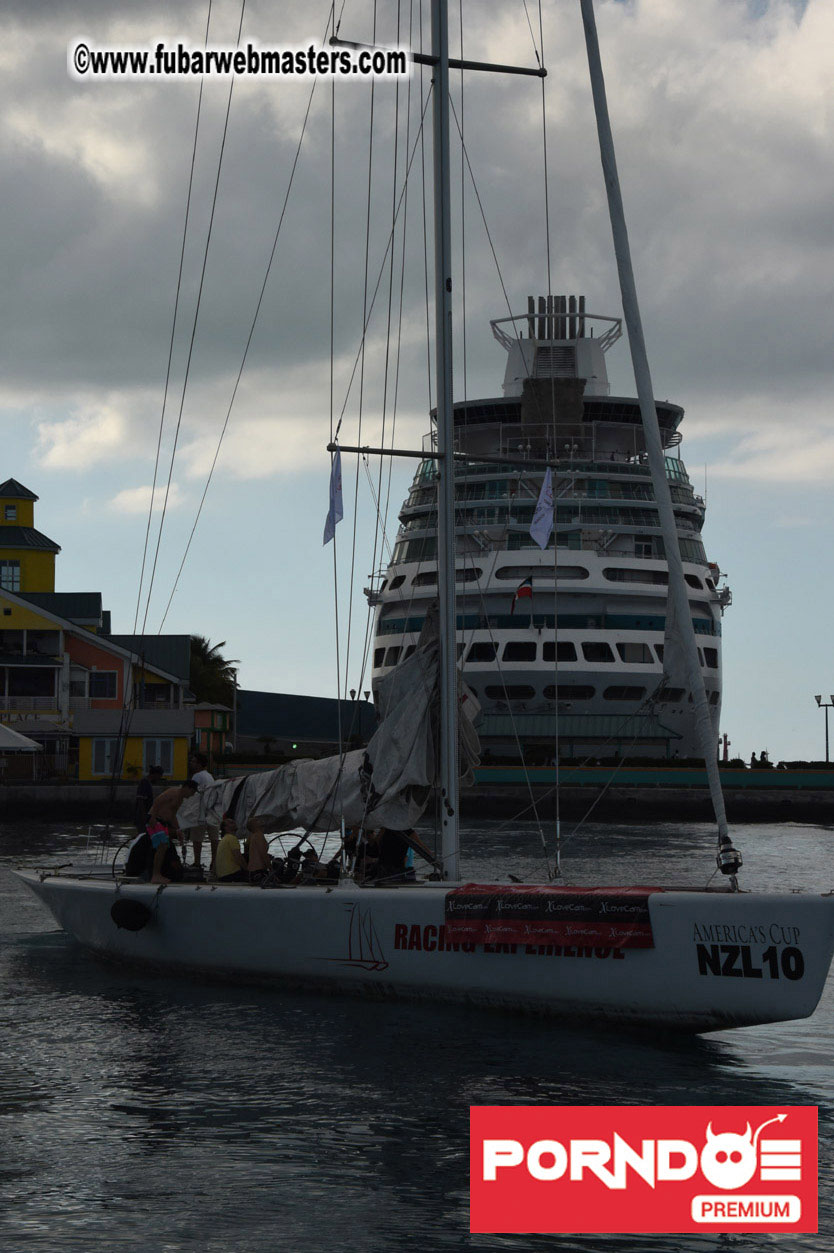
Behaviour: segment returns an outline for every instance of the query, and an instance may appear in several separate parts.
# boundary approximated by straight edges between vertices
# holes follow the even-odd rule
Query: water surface
[[[23,850],[43,864],[72,860],[86,845],[86,832],[71,826],[17,823],[0,829],[0,1248],[37,1253],[71,1250],[258,1251],[491,1249],[628,1250],[791,1249],[834,1253],[834,1203],[832,1199],[834,991],[831,978],[816,1016],[804,1022],[683,1039],[650,1033],[598,1031],[464,1008],[360,1000],[191,982],[121,970],[92,958],[57,931],[49,913],[8,872]],[[820,1231],[819,1236],[470,1236],[468,1232],[468,1109],[472,1103],[586,1104],[818,1104],[821,1130]],[[563,846],[568,882],[705,883],[714,869],[712,838],[704,826],[587,827]],[[738,828],[734,833],[745,855],[744,886],[760,889],[832,890],[834,831],[795,824]],[[541,878],[544,864],[537,827],[484,823],[466,832],[467,874],[475,879],[505,874]]]

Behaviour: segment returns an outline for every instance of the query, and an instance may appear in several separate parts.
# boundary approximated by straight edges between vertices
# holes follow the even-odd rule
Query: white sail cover
[[[384,716],[367,747],[318,760],[297,760],[269,771],[215,783],[182,805],[177,818],[182,829],[206,822],[217,827],[223,815],[230,812],[240,827],[256,814],[268,834],[303,827],[309,832],[338,829],[343,815],[346,824],[406,831],[417,823],[429,801],[437,770],[436,736],[439,645],[436,636],[378,682],[377,699]],[[461,683],[460,756],[462,781],[471,782],[480,746],[472,722],[480,707],[474,697]]]

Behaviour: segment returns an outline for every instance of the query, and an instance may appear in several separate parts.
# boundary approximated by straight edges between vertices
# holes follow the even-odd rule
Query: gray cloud
[[[757,414],[762,424],[779,422],[788,403],[796,419],[829,382],[830,208],[834,194],[832,95],[827,62],[834,31],[829,5],[813,0],[804,11],[786,0],[751,7],[739,0],[702,0],[696,24],[685,0],[647,0],[642,5],[599,4],[599,25],[639,285],[657,391],[714,422],[727,392],[765,398]],[[7,190],[0,243],[6,295],[0,315],[0,366],[8,403],[27,397],[71,407],[122,393],[126,417],[147,427],[164,377],[196,105],[196,85],[76,84],[65,75],[66,42],[84,31],[102,43],[146,41],[163,34],[201,40],[205,9],[140,3],[116,15],[109,4],[15,5],[4,9],[5,70],[0,145]],[[237,84],[192,369],[198,412],[187,403],[186,422],[214,430],[230,395],[288,179],[309,86]],[[250,354],[246,414],[280,412],[281,372],[307,370],[309,388],[294,385],[288,422],[326,421],[329,318],[329,85],[320,82],[273,273]],[[592,307],[617,314],[619,305],[578,16],[573,6],[549,4],[545,10],[553,289],[586,292]],[[467,145],[514,310],[545,287],[539,84],[472,76],[463,102]],[[339,91],[337,112],[336,349],[340,367],[339,406],[360,333],[369,93],[350,84]],[[504,364],[486,322],[507,312],[467,175],[463,188],[466,207],[467,392],[498,393]],[[182,376],[228,85],[216,81],[207,87],[175,364]],[[418,156],[408,197],[409,224],[418,230],[406,253],[406,344],[400,390],[415,412],[427,407]],[[532,63],[529,31],[504,5],[473,6],[466,54]],[[377,92],[371,280],[377,275],[390,222],[393,87],[379,84]],[[253,5],[248,8],[245,31],[267,43],[286,43],[324,31],[327,7]],[[382,366],[378,352],[366,371],[366,403],[379,412]],[[369,37],[369,7],[344,14],[345,37]],[[238,8],[215,5],[216,38],[232,39]],[[626,350],[610,360],[614,390],[632,391]],[[382,288],[371,329],[377,347],[384,332],[387,296]]]

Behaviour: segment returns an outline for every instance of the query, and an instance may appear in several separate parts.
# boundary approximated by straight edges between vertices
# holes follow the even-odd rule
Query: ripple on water
[[[830,1060],[834,1004],[831,981],[817,1015],[805,1022],[690,1039],[635,1032],[602,1032],[448,1006],[390,1004],[182,982],[103,966],[58,934],[39,903],[4,871],[20,844],[4,843],[0,832],[0,1132],[0,1245],[14,1253],[55,1253],[55,1249],[266,1253],[304,1249],[372,1253],[453,1248],[487,1249],[636,1250],[779,1249],[794,1244],[767,1237],[468,1236],[467,1141],[469,1104],[820,1104],[822,1235],[801,1237],[802,1253],[834,1253],[831,1173],[834,1082]],[[713,870],[709,828],[691,824],[636,832],[625,826],[585,828],[565,844],[566,870],[573,882],[680,879],[682,863],[705,880]],[[809,826],[738,831],[752,887],[829,888],[831,831]],[[542,877],[538,831],[484,824],[467,834],[473,879],[507,872]],[[86,845],[86,831],[37,830],[32,835],[38,857],[67,860]]]

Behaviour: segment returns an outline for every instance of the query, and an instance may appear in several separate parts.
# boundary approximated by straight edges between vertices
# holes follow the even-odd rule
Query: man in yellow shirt
[[[233,819],[223,818],[221,825],[221,838],[218,845],[215,860],[215,874],[218,882],[248,882],[248,877],[244,859],[241,851],[237,834],[237,824]]]

